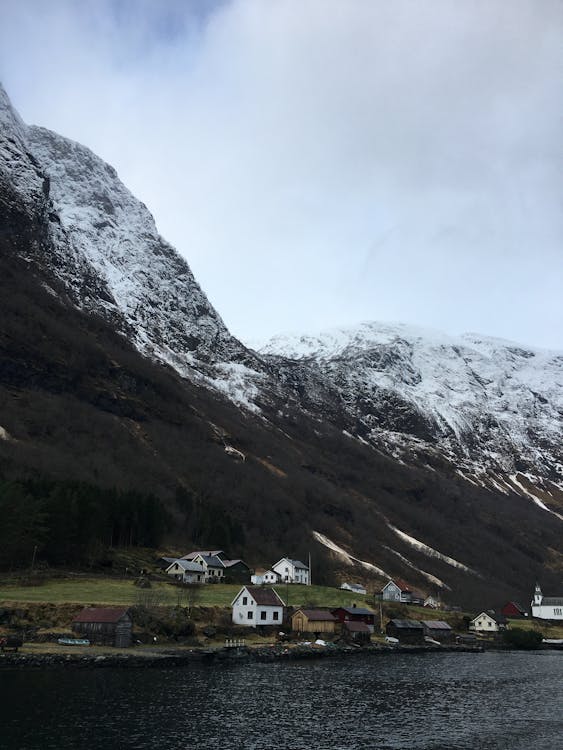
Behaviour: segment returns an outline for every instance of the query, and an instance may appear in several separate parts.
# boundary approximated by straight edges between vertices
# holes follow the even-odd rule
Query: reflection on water
[[[0,670],[0,749],[5,750],[65,750],[85,745],[90,750],[120,748],[161,750],[302,750],[418,749],[447,750],[556,749],[563,746],[563,652],[518,653],[394,655],[286,664],[194,665],[184,669],[51,669],[43,671]]]

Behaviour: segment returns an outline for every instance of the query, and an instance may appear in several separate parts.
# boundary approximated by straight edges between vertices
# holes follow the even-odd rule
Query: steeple
[[[532,604],[538,606],[540,606],[542,602],[543,596],[539,583],[536,582],[534,593],[534,596]]]

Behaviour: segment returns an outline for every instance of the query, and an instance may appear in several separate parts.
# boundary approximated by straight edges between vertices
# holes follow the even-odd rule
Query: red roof
[[[400,588],[401,592],[411,592],[411,588],[409,584],[404,581],[403,579],[398,579],[398,578],[393,580],[394,583]]]
[[[128,608],[121,608],[101,607],[99,608],[84,608],[72,621],[76,623],[86,623],[90,622],[99,623],[114,623],[119,621],[122,617],[128,613]]]
[[[248,586],[245,587],[248,592],[255,600],[258,605],[265,606],[284,606],[283,602],[276,592],[271,588],[266,588],[259,586]]]

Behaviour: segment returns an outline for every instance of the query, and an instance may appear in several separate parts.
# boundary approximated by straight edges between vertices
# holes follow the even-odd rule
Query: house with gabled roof
[[[217,583],[223,581],[225,574],[225,566],[221,558],[216,555],[204,555],[199,553],[190,561],[200,566],[204,574],[204,583]]]
[[[166,570],[166,573],[182,583],[190,584],[205,583],[205,572],[200,564],[184,559],[176,559],[170,564]]]
[[[273,588],[249,585],[242,587],[232,602],[232,620],[234,624],[249,627],[256,627],[268,625],[281,625],[283,621],[284,609],[284,602]]]
[[[365,587],[359,584],[343,582],[340,587],[343,590],[347,590],[353,593],[362,595],[366,595],[367,592]]]
[[[309,567],[300,561],[284,557],[272,566],[272,571],[279,574],[282,583],[295,583],[309,585],[310,581],[309,576]]]
[[[391,619],[386,626],[386,635],[398,639],[400,643],[409,643],[411,644],[424,642],[424,628],[422,623],[416,620],[404,619]]]
[[[267,570],[262,568],[257,568],[251,578],[251,583],[256,585],[269,584],[275,584],[280,583],[281,579],[279,574],[270,569]]]
[[[528,616],[527,612],[519,603],[512,601],[508,601],[501,609],[501,614],[507,617],[516,618],[523,618]]]
[[[383,601],[391,601],[405,603],[410,603],[412,599],[412,589],[406,582],[401,579],[388,580],[388,582],[381,591],[381,597]]]
[[[362,622],[370,628],[370,632],[374,632],[376,621],[376,616],[379,620],[379,616],[372,610],[362,607],[357,607],[355,604],[349,607],[342,606],[331,610],[331,613],[337,618],[340,623],[351,622]]]
[[[121,647],[130,647],[132,640],[132,619],[128,607],[85,607],[72,619],[71,627],[74,632],[88,639],[93,643]]]
[[[226,559],[222,558],[221,561],[225,569],[224,575],[228,583],[246,583],[250,581],[251,575],[250,567],[241,559]]]
[[[506,618],[502,615],[495,615],[484,611],[471,620],[468,626],[468,630],[483,633],[497,633],[501,630],[506,628]]]

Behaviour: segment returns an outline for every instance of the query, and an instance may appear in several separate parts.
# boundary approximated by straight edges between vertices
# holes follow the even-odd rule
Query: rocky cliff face
[[[126,189],[113,168],[83,146],[43,128],[26,126],[11,106],[3,88],[0,92],[1,156],[3,179],[15,189],[20,204],[32,215],[42,214],[48,218],[48,241],[34,250],[33,259],[39,266],[54,272],[64,284],[75,305],[84,310],[100,315],[131,340],[144,355],[169,364],[183,376],[223,391],[234,401],[253,408],[249,396],[255,392],[254,383],[263,367],[256,357],[231,335],[195,280],[186,262],[158,233],[149,210]]]

